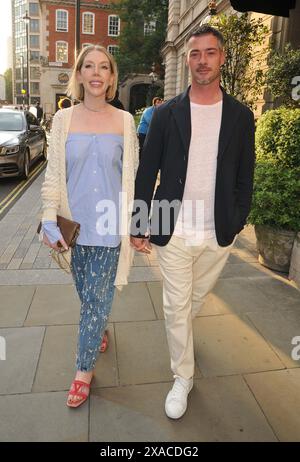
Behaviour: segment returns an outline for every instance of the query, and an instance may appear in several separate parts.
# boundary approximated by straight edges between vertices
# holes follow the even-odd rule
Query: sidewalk
[[[194,336],[196,363],[195,386],[190,394],[188,411],[180,421],[172,421],[164,414],[164,401],[172,382],[163,318],[161,278],[154,252],[151,256],[136,256],[129,283],[122,293],[116,293],[109,325],[110,344],[106,353],[99,358],[89,403],[76,410],[67,408],[65,404],[68,390],[75,373],[74,364],[79,314],[79,302],[70,276],[55,268],[55,264],[50,262],[47,248],[41,246],[35,233],[40,215],[40,189],[44,173],[31,186],[0,223],[0,335],[6,339],[6,361],[0,361],[0,441],[92,441],[96,442],[173,441],[300,441],[300,360],[296,361],[291,358],[292,338],[300,335],[300,293],[285,277],[268,270],[257,263],[254,233],[250,227],[241,233],[220,279],[194,324]]]

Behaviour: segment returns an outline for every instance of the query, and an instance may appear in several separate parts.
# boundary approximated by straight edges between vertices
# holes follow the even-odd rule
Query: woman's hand
[[[62,236],[61,239],[51,244],[47,236],[44,231],[43,238],[43,242],[44,244],[58,252],[61,252],[65,250],[68,250],[68,247]]]
[[[131,236],[130,239],[131,245],[136,251],[148,254],[150,254],[152,248],[149,238],[138,238]]]

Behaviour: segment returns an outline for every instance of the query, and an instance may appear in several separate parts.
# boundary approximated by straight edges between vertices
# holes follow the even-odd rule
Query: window
[[[22,68],[17,67],[15,70],[16,80],[20,80],[22,77]]]
[[[39,94],[39,84],[40,86],[39,82],[31,82],[30,85],[30,93],[33,94]]]
[[[30,62],[35,63],[39,62],[39,51],[30,51]]]
[[[39,7],[38,3],[29,3],[29,16],[39,16]],[[24,6],[25,8],[25,5]]]
[[[115,56],[117,55],[119,51],[119,47],[116,45],[109,45],[107,49],[108,49],[108,51],[111,55]]]
[[[68,32],[68,11],[64,10],[56,10],[56,31],[61,32]]]
[[[23,83],[17,82],[16,85],[16,92],[17,94],[21,94],[22,84]]]
[[[111,36],[118,36],[120,32],[120,19],[118,16],[114,15],[110,15],[108,18],[108,35]]]
[[[156,21],[149,21],[144,23],[144,34],[145,36],[150,35],[154,32],[155,32],[156,28]]]
[[[39,36],[37,35],[30,35],[30,48],[39,48]]]
[[[94,34],[94,17],[95,17],[94,13],[86,12],[84,12],[82,16],[82,33],[87,34]]]
[[[30,22],[30,32],[33,33],[39,33],[39,19],[31,19]]]
[[[30,78],[34,80],[38,80],[39,79],[41,74],[40,71],[39,67],[30,67]]]
[[[63,41],[60,41],[56,42],[56,62],[60,62],[67,63],[68,61],[68,43]]]
[[[39,125],[39,124],[35,116],[31,112],[27,112],[29,113],[26,113],[26,119],[28,127],[31,125]]]

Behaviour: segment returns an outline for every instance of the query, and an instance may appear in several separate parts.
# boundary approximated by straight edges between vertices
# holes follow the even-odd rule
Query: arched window
[[[111,55],[116,56],[118,54],[119,50],[119,46],[115,45],[109,45],[107,48],[108,51]]]
[[[119,16],[115,15],[109,15],[108,20],[108,36],[119,36],[120,32],[120,20]]]
[[[68,11],[66,10],[59,9],[57,10],[56,11],[56,31],[59,32],[68,32]]]

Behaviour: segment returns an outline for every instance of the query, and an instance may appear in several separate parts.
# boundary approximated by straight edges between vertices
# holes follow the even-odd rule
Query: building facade
[[[75,0],[12,0],[14,42],[13,46],[14,52],[14,76],[15,102],[21,104],[28,99],[22,95],[22,88],[27,91],[27,63],[26,32],[23,18],[27,10],[30,17],[29,30],[29,58],[30,72],[29,76],[30,104],[39,101],[46,114],[53,114],[57,109],[57,104],[60,98],[65,95],[74,62],[75,42],[75,25],[76,19]],[[119,17],[111,7],[111,0],[81,0],[80,17],[80,43],[81,47],[91,44],[100,44],[106,48],[113,54],[118,53],[118,40],[121,26]]]
[[[5,78],[4,76],[0,74],[0,102],[4,102],[6,99],[6,85]]]
[[[169,99],[182,92],[187,86],[189,82],[189,74],[186,65],[186,58],[185,41],[189,33],[198,26],[205,20],[209,13],[208,0],[169,0],[168,28],[166,41],[162,51],[164,57],[166,73],[165,74],[165,99]],[[250,13],[251,18],[262,18],[265,25],[268,26],[269,32],[266,43],[273,39],[277,48],[282,49],[287,42],[291,42],[292,46],[296,47],[300,45],[300,7],[298,0],[295,10],[291,10],[290,18],[279,17],[266,14],[256,13]],[[271,99],[263,91],[257,103],[256,115],[259,116],[261,112],[272,105]],[[232,7],[229,0],[217,0],[217,14],[221,13],[230,14],[237,13]]]

